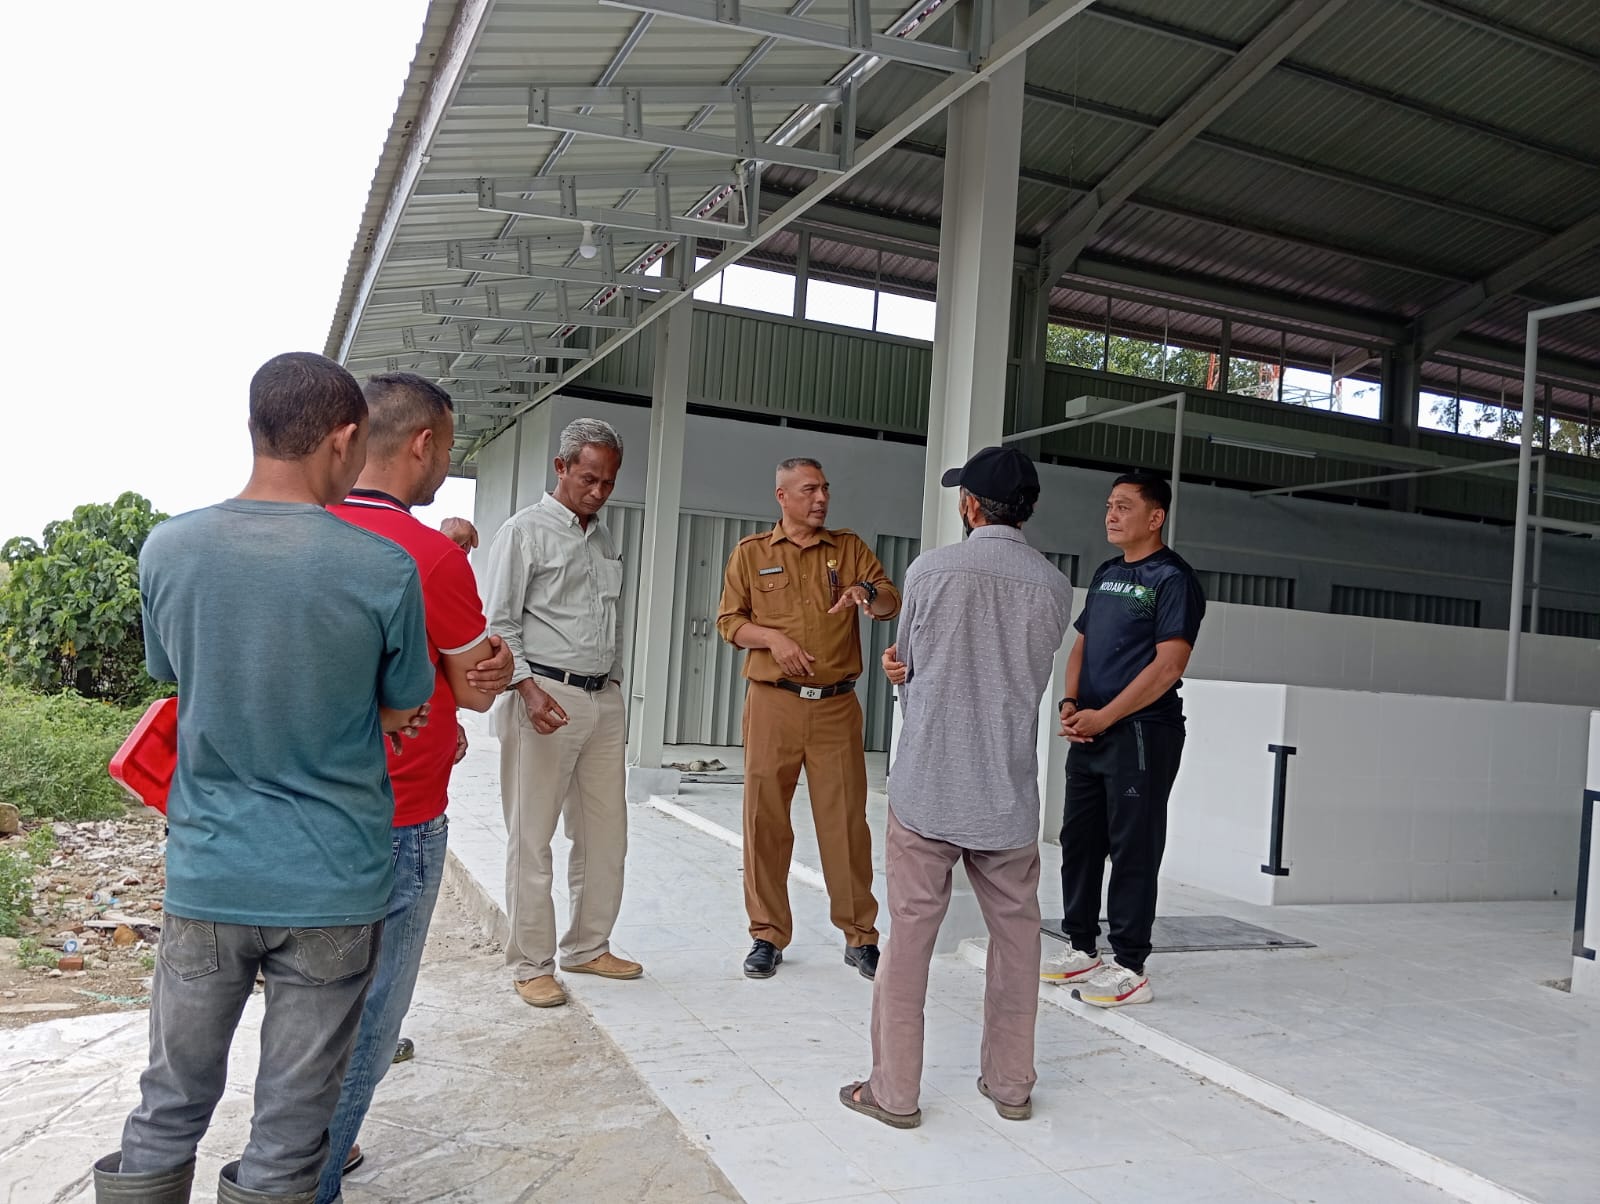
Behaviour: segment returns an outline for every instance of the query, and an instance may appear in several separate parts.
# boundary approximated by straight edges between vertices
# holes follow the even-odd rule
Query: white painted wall
[[[1186,692],[1187,733],[1181,766],[1168,809],[1169,832],[1162,873],[1173,879],[1259,905],[1272,904],[1275,879],[1260,872],[1268,854],[1274,761],[1266,746],[1284,743],[1288,687],[1277,683],[1191,682]]]
[[[1184,486],[1182,551],[1196,568],[1292,576],[1303,608],[1325,606],[1335,582],[1478,597],[1486,616],[1506,613],[1510,548],[1508,533],[1479,525],[1284,498],[1254,500],[1238,490]],[[1503,693],[1506,632],[1334,616],[1317,610],[1214,605],[1210,608],[1192,666],[1192,677],[1493,699]],[[774,515],[772,467],[788,455],[810,455],[823,461],[834,487],[831,522],[857,530],[871,545],[879,534],[915,536],[919,531],[924,450],[916,445],[694,415],[689,416],[682,505],[689,511],[730,515]],[[643,502],[649,415],[647,408],[556,397],[523,418],[517,505],[527,505],[554,480],[549,466],[561,428],[576,416],[600,416],[617,427],[629,449],[614,500]],[[1099,521],[1112,474],[1042,464],[1042,503],[1026,534],[1037,548],[1079,556],[1078,586],[1110,552]],[[1520,696],[1532,701],[1600,706],[1600,642],[1541,636],[1524,638]],[[1589,540],[1552,539],[1547,547],[1545,580],[1582,579],[1592,588],[1600,565]],[[506,504],[491,479],[506,474],[508,434],[489,445],[479,459],[480,528],[487,535],[507,515],[492,508]],[[1597,603],[1547,588],[1544,603],[1592,609]]]
[[[1590,874],[1588,884],[1585,921],[1585,944],[1588,949],[1600,949],[1600,815],[1596,815],[1592,826],[1589,853]],[[1600,962],[1575,955],[1572,988],[1574,993],[1600,997]],[[1586,790],[1600,793],[1600,711],[1589,716],[1589,738],[1587,758]]]
[[[1582,708],[1195,680],[1188,688],[1189,740],[1169,811],[1169,848],[1164,870],[1175,879],[1258,903],[1403,902],[1571,898],[1576,878],[1581,795],[1588,755],[1590,713]],[[1298,750],[1289,760],[1284,850],[1288,877],[1263,874],[1270,840],[1273,759],[1266,746],[1283,743]]]

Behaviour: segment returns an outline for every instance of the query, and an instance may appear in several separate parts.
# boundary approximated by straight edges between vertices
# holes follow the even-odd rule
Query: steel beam
[[[470,322],[453,322],[445,325],[409,326],[386,332],[399,338],[406,354],[438,352],[453,355],[461,354],[518,358],[555,358],[573,360],[587,360],[593,357],[591,351],[561,342],[536,339],[526,330],[515,343],[499,342],[483,345],[476,341],[478,332]],[[497,328],[493,333],[499,337],[505,333]],[[378,353],[362,352],[369,358]]]
[[[1536,415],[1538,344],[1541,322],[1577,313],[1600,309],[1600,296],[1565,305],[1530,311],[1526,320],[1525,357],[1518,474],[1506,661],[1505,701],[1515,701],[1519,683],[1519,664],[1529,513],[1529,496],[1533,459],[1532,444]]]
[[[653,212],[579,205],[571,193],[556,202],[544,202],[506,194],[493,179],[478,182],[478,207],[481,211],[569,221],[589,221],[595,225],[653,232],[664,237],[701,237],[720,240],[749,241],[753,234],[753,223],[738,226],[730,222],[680,216],[672,210],[669,190],[663,187],[655,191],[656,208]]]
[[[1600,72],[1600,57],[1584,52],[1578,47],[1567,45],[1515,27],[1447,0],[1409,0],[1415,5],[1512,42],[1567,61],[1590,71]]]
[[[1596,166],[1591,155],[1546,142],[1525,132],[1512,130],[1426,103],[1407,98],[1392,91],[1297,63],[1283,62],[1278,68],[1283,72],[1437,121],[1485,135],[1525,151],[1531,150],[1590,171]],[[1226,54],[1235,54],[1242,47],[1228,40],[1181,27],[1161,20],[1117,9],[1100,2],[1090,12],[1094,18],[1128,26]]]
[[[882,59],[935,68],[951,74],[970,74],[974,65],[968,51],[911,41],[861,29],[859,24],[843,26],[753,7],[746,8],[734,0],[599,0],[602,5],[665,16],[734,31],[827,48],[846,53],[867,52]]]
[[[495,181],[500,191],[510,194],[566,193],[570,190],[627,192],[632,191],[653,192],[663,186],[701,188],[736,186],[741,180],[740,172],[731,168],[724,169],[624,172],[553,173],[526,177],[496,177]],[[485,177],[441,177],[425,180],[417,186],[416,196],[477,195]],[[567,245],[576,245],[582,235],[576,234],[566,237]],[[562,236],[540,236],[556,240]]]
[[[1529,250],[1477,281],[1457,291],[1422,314],[1415,321],[1415,334],[1424,355],[1434,351],[1500,300],[1558,265],[1600,245],[1600,210]]]
[[[598,116],[592,113],[566,111],[550,98],[550,88],[530,87],[525,89],[528,127],[701,153],[727,159],[753,160],[815,171],[842,171],[840,154],[806,150],[755,138],[750,89],[742,86],[732,90],[739,98],[734,103],[736,134],[731,138],[676,126],[650,124],[645,121],[642,100],[644,93],[634,89],[622,89],[628,97],[621,117]]]
[[[572,326],[628,331],[635,325],[626,318],[598,314],[575,305],[558,303],[554,308],[501,310],[497,307],[486,308],[483,312],[464,311],[454,307],[441,309],[437,302],[425,296],[421,301],[423,313],[484,324]],[[688,295],[681,293],[669,295],[675,297]]]
[[[1286,169],[1485,223],[1532,234],[1547,235],[1553,232],[1541,225],[1456,200],[1303,158],[1281,151],[1251,144],[1208,131],[1195,136],[1192,143],[1271,166]],[[1030,84],[1027,90],[1028,99],[1065,112],[1079,113],[1152,131],[1159,128],[1162,121],[1124,108]]]
[[[508,382],[546,384],[556,379],[558,374],[546,373],[533,373],[506,371],[489,371],[467,370],[452,367],[440,375],[439,380],[483,382]]]
[[[1337,359],[1332,366],[1330,376],[1333,383],[1344,379],[1363,369],[1381,357],[1378,352],[1364,348],[1356,348]]]
[[[429,149],[447,113],[451,97],[464,83],[473,51],[486,26],[495,0],[461,0],[436,58],[429,82],[393,181],[385,199],[383,213],[366,254],[366,261],[353,298],[337,310],[326,348],[330,357],[341,363],[349,353],[367,303],[399,226],[403,213],[429,159]]]
[[[602,266],[589,268],[543,263],[534,260],[531,246],[517,246],[518,257],[515,263],[502,260],[480,258],[468,252],[460,242],[448,244],[445,266],[456,271],[574,284],[599,290],[605,288],[646,290],[659,293],[683,291],[684,283],[670,276],[645,274],[633,271],[619,271],[614,265],[614,251],[610,244],[602,241],[603,236],[596,236],[596,249]]]
[[[1293,0],[1262,31],[1192,95],[1099,184],[1052,223],[1042,240],[1045,266],[1044,279],[1051,283],[1065,272],[1116,208],[1165,166],[1200,133],[1338,11],[1346,0]]]
[[[629,86],[545,86],[513,83],[467,84],[460,89],[451,107],[458,109],[485,108],[522,108],[528,104],[530,86],[540,91],[549,105],[559,107],[613,107],[625,109],[634,103],[677,107],[734,106],[744,103],[792,106],[842,104],[846,90],[843,86],[715,86],[668,84],[637,84]]]
[[[997,38],[972,73],[952,75],[913,103],[873,139],[857,148],[849,170],[835,175],[825,175],[760,223],[750,244],[732,244],[697,271],[689,283],[692,289],[742,258],[754,245],[787,227],[854,177],[886,156],[893,146],[973,89],[987,82],[994,74],[1025,55],[1029,49],[1090,6],[1093,0],[1050,0],[1020,24]],[[596,359],[608,356],[693,293],[685,292],[665,296],[651,306],[631,328],[605,341],[596,351]],[[584,368],[569,369],[556,384],[540,389],[519,412],[526,412],[583,374]],[[758,205],[750,205],[751,216],[759,215]]]

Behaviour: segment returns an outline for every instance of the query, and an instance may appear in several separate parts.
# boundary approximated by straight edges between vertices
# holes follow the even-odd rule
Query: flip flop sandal
[[[415,1047],[413,1041],[407,1037],[401,1037],[398,1042],[395,1054],[392,1059],[392,1063],[399,1063],[411,1060],[415,1053]]]
[[[341,1174],[348,1175],[360,1167],[364,1162],[365,1156],[359,1144],[352,1144]]]
[[[998,1113],[1003,1119],[1020,1121],[1031,1119],[1032,1115],[1031,1098],[1021,1104],[1007,1104],[995,1098],[988,1088],[985,1079],[980,1076],[977,1080],[977,1087],[981,1095],[993,1103]]]
[[[920,1109],[910,1114],[899,1114],[888,1111],[877,1104],[872,1095],[869,1081],[860,1081],[847,1084],[840,1089],[840,1102],[847,1108],[898,1129],[913,1129],[920,1125],[922,1117]]]

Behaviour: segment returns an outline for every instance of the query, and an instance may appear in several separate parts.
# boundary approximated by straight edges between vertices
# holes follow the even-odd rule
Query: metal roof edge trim
[[[435,56],[428,44],[427,29],[431,15],[452,0],[431,0],[422,36],[401,93],[401,99],[374,176],[357,241],[350,258],[325,347],[325,354],[342,363],[348,354],[352,340],[401,216],[422,172],[427,152],[463,79],[472,54],[488,22],[495,0],[455,0],[454,11]],[[407,95],[414,85],[423,89],[406,126],[400,125],[408,107]]]

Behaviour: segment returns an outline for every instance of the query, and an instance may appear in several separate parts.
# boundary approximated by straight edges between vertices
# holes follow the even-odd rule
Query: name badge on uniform
[[[758,570],[758,575],[763,576],[784,573],[784,568],[782,565],[765,568]]]

